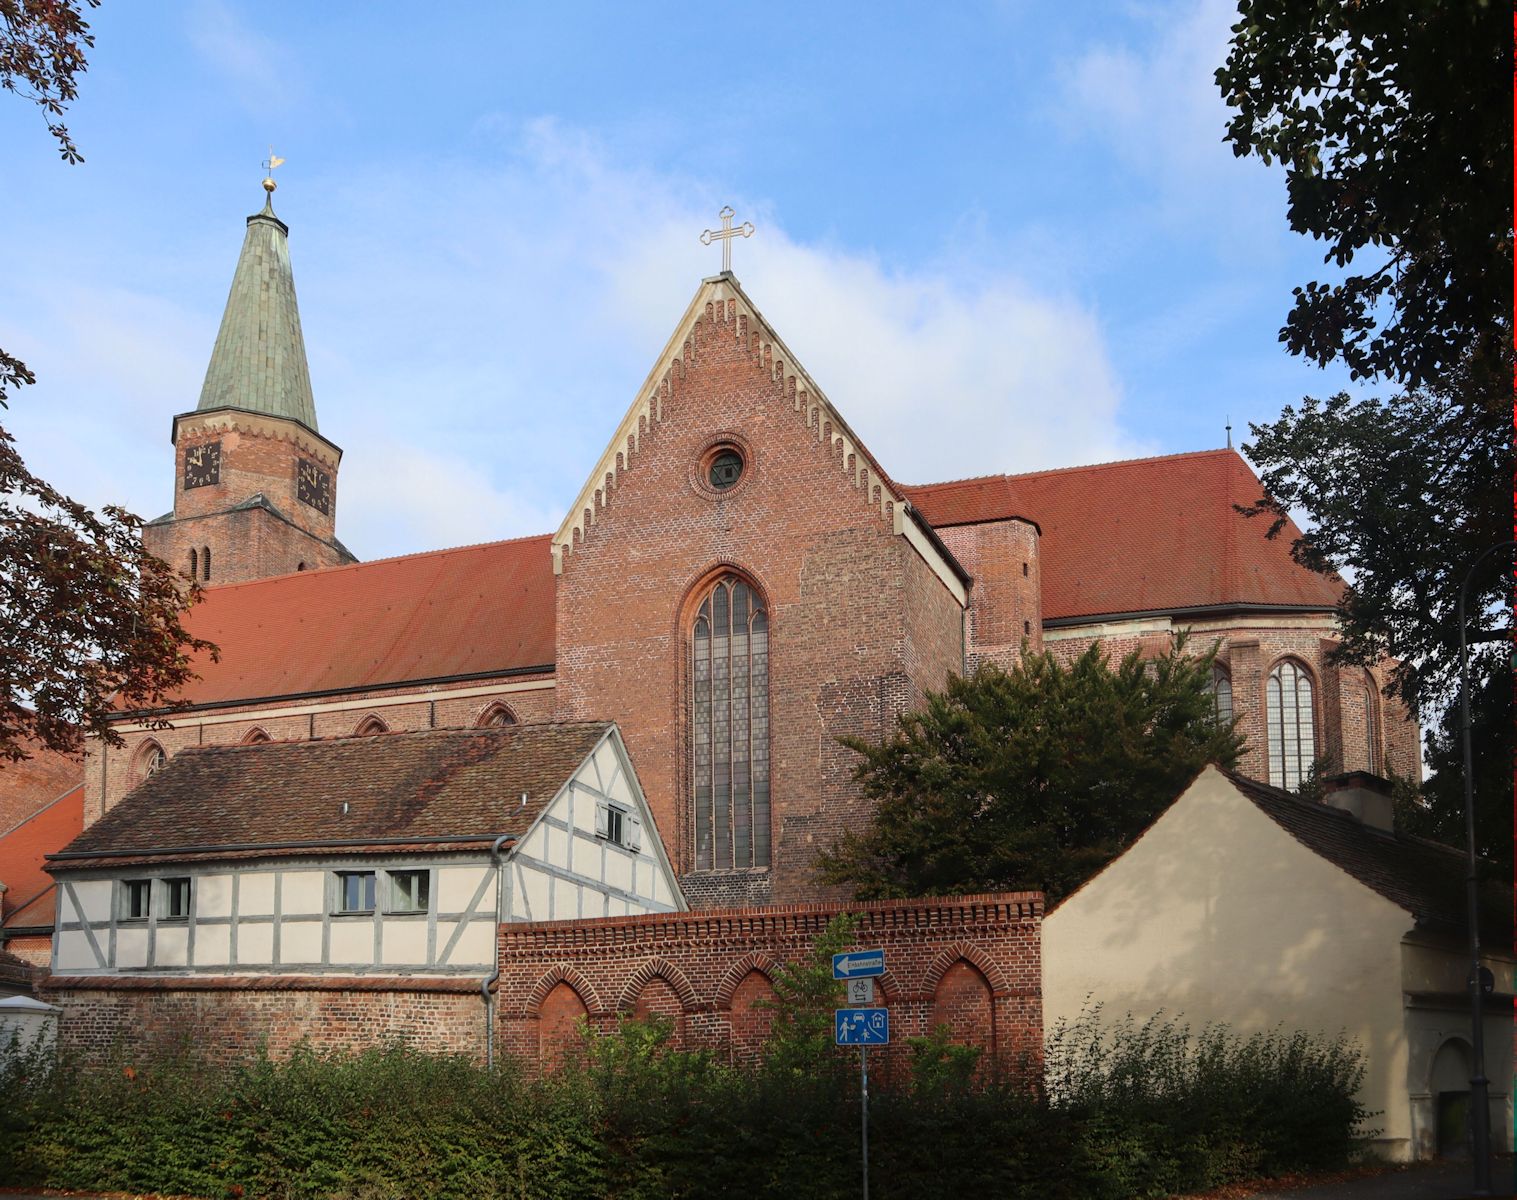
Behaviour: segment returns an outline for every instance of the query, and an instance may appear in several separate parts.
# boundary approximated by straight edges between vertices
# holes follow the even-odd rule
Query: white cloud
[[[199,0],[188,10],[187,31],[192,46],[225,81],[248,112],[258,116],[290,111],[304,92],[287,50],[272,38],[253,30],[222,0]]]
[[[1060,114],[1067,125],[1106,142],[1121,162],[1155,184],[1170,218],[1190,221],[1198,212],[1232,230],[1255,221],[1261,204],[1278,205],[1278,185],[1262,188],[1269,174],[1259,162],[1237,159],[1223,138],[1229,113],[1213,77],[1226,58],[1237,6],[1227,0],[1192,0],[1190,4],[1161,10],[1149,21],[1147,46],[1140,50],[1128,45],[1095,45],[1065,67]],[[1248,214],[1233,213],[1242,205]]]
[[[1041,291],[1013,274],[960,271],[952,262],[892,268],[850,250],[795,241],[761,198],[730,194],[704,181],[627,168],[591,137],[548,121],[503,129],[484,120],[475,129],[491,146],[467,162],[409,163],[403,172],[332,166],[326,180],[308,175],[279,193],[281,215],[291,223],[292,251],[322,431],[343,447],[338,535],[363,558],[553,530],[575,495],[703,276],[719,269],[719,253],[697,241],[725,201],[758,226],[756,238],[737,244],[734,262],[745,289],[890,473],[907,482],[1080,463],[1153,452],[1121,427],[1121,391],[1098,314],[1069,296]],[[124,498],[151,517],[171,495],[168,417],[193,407],[226,290],[200,281],[200,296],[126,296],[80,282],[78,296],[51,306],[66,318],[26,330],[39,358],[69,364],[47,376],[48,394],[80,398],[80,406],[35,420],[26,440],[56,466],[79,423],[119,431],[119,445],[94,450],[108,467],[91,500]],[[221,279],[230,280],[239,240],[227,237]],[[190,274],[166,268],[154,284],[162,293]]]

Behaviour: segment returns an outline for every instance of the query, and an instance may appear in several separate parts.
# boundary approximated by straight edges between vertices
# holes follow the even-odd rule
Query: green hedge
[[[628,1023],[616,1036],[588,1038],[581,1058],[552,1079],[529,1081],[510,1068],[490,1074],[459,1058],[428,1056],[397,1045],[350,1057],[300,1052],[288,1060],[212,1069],[187,1054],[85,1068],[65,1062],[53,1069],[17,1054],[0,1063],[0,1180],[25,1185],[203,1196],[552,1198],[827,1197],[859,1194],[859,1122],[856,1059],[824,1058],[801,1070],[791,1062],[739,1071],[702,1054],[670,1051],[666,1027]],[[1352,1158],[1363,1112],[1353,1098],[1362,1068],[1350,1047],[1286,1033],[1244,1040],[1214,1028],[1197,1035],[1163,1021],[1103,1034],[1093,1017],[1050,1037],[1046,1088],[1025,1078],[987,1078],[972,1054],[938,1037],[915,1042],[910,1076],[871,1089],[872,1194],[880,1200],[963,1196],[1082,1200],[1165,1195],[1270,1173],[1340,1166]]]

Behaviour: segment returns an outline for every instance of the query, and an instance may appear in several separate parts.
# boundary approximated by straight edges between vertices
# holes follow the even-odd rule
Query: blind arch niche
[[[768,867],[771,856],[770,814],[769,621],[765,603],[756,588],[736,573],[725,573],[703,588],[689,633],[691,664],[690,727],[694,869],[714,870]]]

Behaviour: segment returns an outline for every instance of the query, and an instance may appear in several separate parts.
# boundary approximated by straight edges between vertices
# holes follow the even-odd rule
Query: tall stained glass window
[[[1214,663],[1211,688],[1214,702],[1214,712],[1219,723],[1226,724],[1231,722],[1234,715],[1231,679],[1227,670],[1220,665]]]
[[[741,579],[730,574],[717,580],[703,599],[691,633],[692,665],[691,743],[696,870],[769,866],[770,859],[770,797],[768,684],[769,632],[767,615],[757,594]]]
[[[1293,661],[1285,660],[1270,673],[1267,685],[1267,715],[1270,783],[1294,791],[1309,774],[1315,759],[1312,690],[1311,679],[1305,669]]]

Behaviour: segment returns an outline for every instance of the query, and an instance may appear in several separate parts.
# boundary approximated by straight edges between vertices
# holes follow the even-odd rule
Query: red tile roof
[[[478,729],[444,729],[309,741],[188,747],[183,749],[59,852],[50,865],[55,870],[98,864],[98,856],[163,859],[219,851],[225,854],[340,845],[348,853],[489,844],[498,834],[523,835],[612,726],[604,722],[561,722]]]
[[[18,762],[0,761],[0,835],[5,833],[28,819],[78,784],[83,774],[82,757],[69,756],[46,748],[39,742],[29,738],[22,741],[22,747],[31,757]]]
[[[186,689],[185,698],[196,704],[379,687],[413,681],[552,667],[555,654],[555,585],[548,536],[544,535],[305,572],[209,589],[187,618],[189,631],[220,646],[220,662],[201,657],[195,666],[202,678]]]
[[[83,826],[83,788],[82,783],[0,838],[0,881],[8,886],[3,898],[3,923],[7,926],[51,926],[54,918],[53,883],[44,870],[44,856],[56,851],[81,833]]]
[[[1325,610],[1335,607],[1341,586],[1294,563],[1289,551],[1300,530],[1290,521],[1275,540],[1264,537],[1270,520],[1241,516],[1232,505],[1252,503],[1264,493],[1258,478],[1236,450],[1211,451],[905,488],[906,493],[934,525],[968,524],[1020,516],[1041,526],[1040,555],[1044,620],[1229,605],[1280,605]]]

